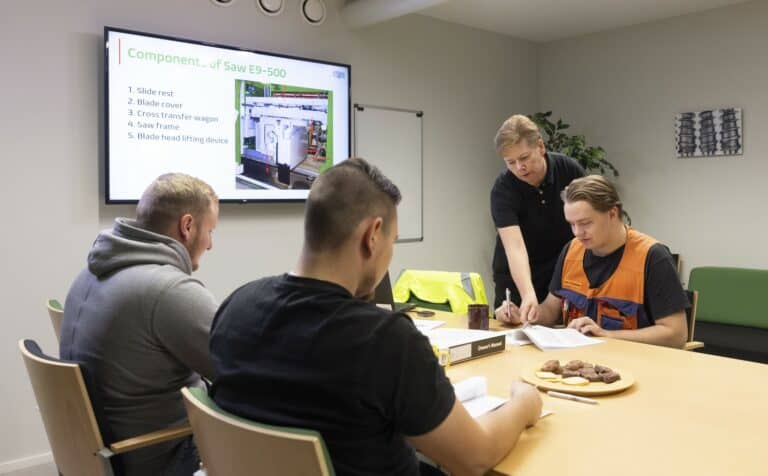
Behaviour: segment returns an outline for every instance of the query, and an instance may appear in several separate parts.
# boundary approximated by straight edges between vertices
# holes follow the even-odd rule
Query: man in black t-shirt
[[[362,159],[350,159],[326,171],[313,184],[306,205],[304,247],[293,272],[254,281],[235,291],[221,306],[213,323],[211,350],[217,376],[212,389],[213,398],[224,410],[266,424],[314,429],[323,436],[337,475],[418,475],[420,468],[413,449],[418,450],[454,474],[484,473],[507,454],[526,426],[536,423],[541,410],[541,400],[534,387],[518,382],[512,384],[510,402],[475,421],[458,400],[428,341],[405,314],[380,309],[362,298],[370,295],[389,267],[397,231],[396,206],[401,197],[397,187]]]
[[[563,204],[559,193],[574,179],[585,175],[583,168],[573,159],[564,155],[545,151],[544,144],[536,124],[524,115],[514,115],[505,121],[496,134],[495,141],[497,151],[504,160],[507,168],[496,180],[491,193],[491,213],[498,232],[493,259],[493,274],[495,286],[495,308],[505,300],[505,291],[509,289],[511,301],[519,306],[523,322],[535,320],[539,302],[546,298],[549,284],[559,252],[565,244],[574,237],[563,215]]]
[[[563,321],[570,327],[595,336],[610,337],[680,348],[684,346],[688,334],[684,311],[689,305],[667,247],[652,238],[624,225],[621,216],[622,206],[615,188],[603,176],[593,175],[573,181],[564,191],[564,214],[577,236],[564,247],[559,257],[546,299],[540,306],[537,322],[549,326]],[[504,320],[514,323],[520,321],[518,307],[501,305],[498,311]]]

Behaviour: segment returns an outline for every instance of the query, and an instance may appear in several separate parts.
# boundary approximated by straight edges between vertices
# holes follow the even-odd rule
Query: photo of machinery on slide
[[[332,136],[332,121],[328,114],[332,107],[332,92],[321,90],[243,80],[236,80],[236,90],[238,117],[236,124],[236,188],[241,189],[309,189],[315,178],[324,170],[333,165],[332,146],[328,139]]]

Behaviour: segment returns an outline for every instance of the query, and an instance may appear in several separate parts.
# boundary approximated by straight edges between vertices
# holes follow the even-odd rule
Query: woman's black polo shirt
[[[546,296],[556,261],[563,246],[573,238],[570,226],[565,220],[561,192],[573,179],[585,176],[585,171],[574,159],[558,153],[546,152],[545,157],[547,164],[547,172],[544,182],[538,187],[531,186],[516,177],[508,170],[503,171],[496,180],[491,193],[491,211],[496,229],[516,225],[520,227],[529,258],[532,279],[539,301],[543,300]],[[515,289],[501,240],[497,233],[493,262],[494,281]]]

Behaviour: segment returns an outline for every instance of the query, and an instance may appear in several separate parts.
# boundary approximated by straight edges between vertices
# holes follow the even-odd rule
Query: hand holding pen
[[[509,289],[506,289],[506,299],[495,311],[496,319],[507,324],[517,324],[521,323],[519,308],[511,301]]]

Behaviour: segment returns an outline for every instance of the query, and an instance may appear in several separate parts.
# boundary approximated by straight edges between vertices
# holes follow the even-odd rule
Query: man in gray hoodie
[[[201,282],[191,276],[204,252],[212,247],[212,233],[218,221],[218,198],[210,186],[198,179],[182,174],[167,174],[159,177],[146,189],[138,204],[136,221],[117,217],[113,228],[99,233],[88,256],[88,265],[75,280],[66,299],[60,346],[60,358],[78,361],[94,379],[108,429],[117,440],[169,427],[183,425],[187,419],[179,389],[185,386],[201,385],[200,375],[210,379],[214,376],[208,345],[210,328],[218,303]],[[197,467],[199,459],[190,437],[127,453],[122,458],[127,475],[190,475]]]

